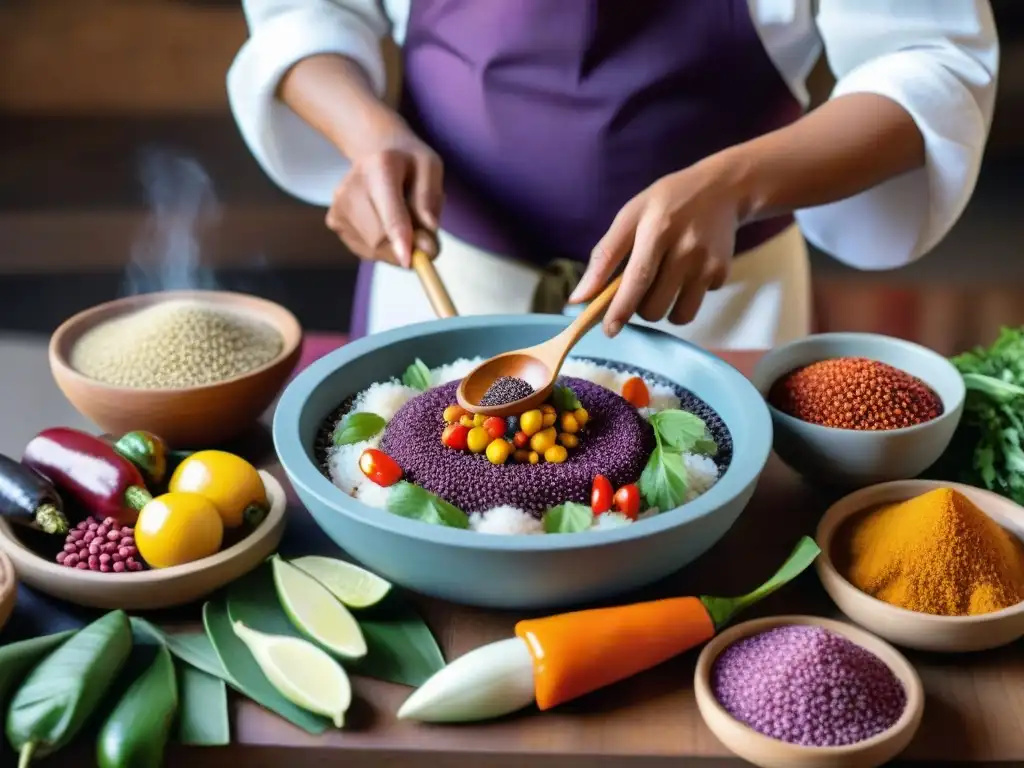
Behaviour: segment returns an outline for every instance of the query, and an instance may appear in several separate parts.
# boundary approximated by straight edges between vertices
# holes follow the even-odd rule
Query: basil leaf
[[[179,663],[176,667],[180,701],[176,740],[180,744],[188,746],[224,746],[230,743],[227,689],[224,681],[186,663]]]
[[[562,411],[573,411],[582,407],[582,403],[571,388],[561,385],[556,385],[552,392],[552,403],[557,410]]]
[[[456,528],[468,528],[468,518],[466,514],[446,501],[418,486],[406,481],[401,481],[392,487],[387,500],[387,509],[394,514],[432,524]]]
[[[407,368],[402,377],[402,382],[407,386],[421,391],[425,391],[430,388],[431,382],[431,374],[429,369],[420,358],[416,358],[414,362]]]
[[[704,421],[692,413],[676,409],[669,409],[650,416],[649,422],[656,431],[660,444],[671,451],[679,453],[694,452],[713,456],[717,451],[717,446],[712,439]]]
[[[593,522],[593,512],[589,506],[573,502],[567,502],[550,509],[545,513],[543,520],[544,529],[546,533],[575,533],[589,529]]]
[[[386,421],[379,415],[368,412],[356,412],[348,414],[336,428],[333,437],[334,446],[341,446],[354,444],[370,439],[386,427]]]
[[[685,502],[687,487],[686,471],[680,454],[666,451],[659,445],[652,453],[640,477],[639,487],[648,507],[657,507],[662,513],[680,506]]]
[[[75,632],[70,630],[59,633],[31,638],[16,642],[0,646],[0,706],[6,711],[6,705],[9,697],[28,674],[32,668],[72,636]]]
[[[348,672],[409,686],[420,686],[446,664],[431,630],[408,602],[393,589],[380,603],[365,611],[359,611],[356,617],[367,643],[367,655],[359,660],[341,660]],[[298,631],[284,613],[278,598],[270,564],[266,563],[230,585],[227,592],[227,606],[230,619],[267,633],[309,639]]]

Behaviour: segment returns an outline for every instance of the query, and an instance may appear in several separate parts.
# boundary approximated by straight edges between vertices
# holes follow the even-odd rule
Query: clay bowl
[[[876,483],[916,477],[933,464],[946,449],[960,421],[966,392],[961,375],[946,358],[918,344],[882,335],[862,333],[830,333],[807,336],[772,350],[761,359],[752,376],[753,383],[767,400],[771,387],[778,379],[797,368],[818,361],[840,357],[863,357],[886,363],[917,377],[931,387],[943,402],[944,412],[929,422],[906,428],[882,431],[866,431],[832,428],[806,422],[788,415],[768,404],[774,427],[774,449],[785,463],[812,482],[854,489]]]
[[[12,560],[0,551],[0,631],[4,627],[12,612],[16,601],[17,589],[17,581]]]
[[[962,652],[986,650],[1008,644],[1024,636],[1024,602],[1000,611],[977,616],[961,617],[938,616],[906,610],[874,598],[859,590],[842,575],[843,565],[837,562],[835,548],[838,534],[851,518],[881,504],[903,501],[941,487],[953,488],[961,492],[1003,527],[1018,537],[1024,537],[1024,508],[992,492],[960,484],[921,480],[907,480],[875,485],[850,494],[832,505],[819,523],[816,538],[822,553],[816,560],[816,567],[823,586],[839,609],[854,622],[902,647],[935,652]]]
[[[83,571],[64,567],[30,549],[13,526],[0,518],[0,550],[10,557],[21,581],[38,591],[78,605],[107,610],[145,611],[179,606],[201,599],[254,569],[276,550],[285,526],[286,496],[281,484],[268,473],[260,471],[272,508],[263,522],[243,539],[212,556],[181,566],[118,574]]]
[[[765,768],[873,768],[887,763],[907,747],[920,725],[924,708],[924,692],[919,676],[907,660],[895,649],[879,638],[846,623],[809,616],[780,616],[750,621],[734,626],[714,638],[703,650],[698,659],[694,682],[696,703],[706,725],[727,748],[751,764]],[[907,705],[900,719],[886,731],[857,744],[838,747],[808,747],[787,743],[762,734],[732,717],[717,701],[711,689],[711,672],[715,661],[725,649],[739,640],[786,624],[819,626],[840,635],[869,651],[884,662],[903,685],[907,696]]]
[[[61,325],[50,338],[49,353],[51,371],[60,389],[77,410],[107,433],[118,435],[131,430],[144,429],[160,435],[175,448],[204,448],[230,441],[252,426],[273,402],[297,364],[301,350],[302,330],[295,316],[282,306],[264,299],[244,294],[213,291],[176,291],[140,295],[108,302],[76,314]],[[69,365],[70,352],[81,335],[100,323],[163,301],[177,299],[197,300],[250,315],[276,329],[283,339],[283,350],[274,360],[252,371],[213,384],[175,389],[141,389],[108,385],[80,374]]]

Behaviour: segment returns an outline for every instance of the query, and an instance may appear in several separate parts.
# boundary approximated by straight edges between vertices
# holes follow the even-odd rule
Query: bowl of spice
[[[817,540],[822,551],[816,565],[823,585],[835,604],[852,620],[900,646],[934,652],[962,652],[992,649],[1024,637],[1024,507],[988,491],[964,485],[918,480],[888,482],[860,490],[840,500],[826,512],[818,527]]]
[[[961,375],[949,361],[933,351],[912,342],[876,334],[832,333],[808,336],[770,351],[760,362],[753,375],[753,382],[768,403],[774,426],[774,449],[786,464],[814,482],[854,488],[892,480],[900,480],[918,476],[938,459],[950,442],[962,416],[965,388]]]
[[[695,674],[695,698],[706,725],[725,746],[745,760],[763,768],[871,768],[887,763],[907,747],[920,725],[924,707],[923,686],[915,670],[901,654],[880,638],[846,623],[809,616],[781,616],[740,623],[713,639],[700,653]]]
[[[141,429],[158,434],[176,448],[209,447],[232,439],[254,424],[283,387],[299,359],[302,331],[294,315],[278,304],[250,295],[213,291],[183,291],[146,294],[113,301],[86,310],[65,321],[52,336],[49,348],[51,371],[62,392],[79,411],[108,433],[118,434]]]

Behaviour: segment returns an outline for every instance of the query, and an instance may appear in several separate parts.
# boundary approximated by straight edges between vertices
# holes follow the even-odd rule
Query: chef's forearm
[[[924,140],[914,120],[902,106],[885,97],[868,93],[856,93],[833,99],[791,125],[723,152],[717,159],[724,162],[737,186],[743,222],[754,220],[830,203],[855,195],[889,179],[920,167],[926,162]]]
[[[406,129],[402,118],[373,92],[366,74],[357,63],[343,56],[332,54],[323,54],[309,57],[298,62],[283,76],[278,89],[278,97],[310,125],[324,135],[347,157],[358,157],[370,147],[378,144],[382,135]]]

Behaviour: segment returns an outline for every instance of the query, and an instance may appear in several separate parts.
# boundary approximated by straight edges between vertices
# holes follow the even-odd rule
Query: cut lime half
[[[249,649],[264,675],[279,693],[297,706],[330,719],[340,729],[344,723],[344,717],[351,703],[351,686],[346,672],[333,658],[315,645],[299,638],[265,634],[251,629],[237,621],[232,624],[235,634]]]
[[[329,590],[333,596],[349,607],[358,609],[370,607],[379,603],[391,591],[391,583],[365,569],[345,561],[321,556],[304,556],[289,562],[313,578]]]
[[[273,576],[279,600],[290,621],[303,633],[330,651],[344,658],[357,659],[367,655],[367,645],[360,627],[348,609],[332,595],[330,591],[309,575],[278,557],[272,559]]]

